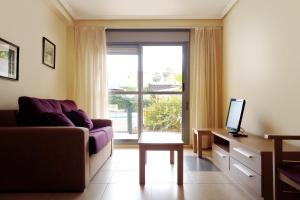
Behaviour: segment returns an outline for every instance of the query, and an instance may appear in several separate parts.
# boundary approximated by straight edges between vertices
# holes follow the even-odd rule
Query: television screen
[[[231,133],[237,133],[240,131],[240,127],[242,119],[244,109],[245,105],[245,100],[243,99],[236,99],[232,98],[230,101],[227,118],[226,122],[226,126],[227,130]]]

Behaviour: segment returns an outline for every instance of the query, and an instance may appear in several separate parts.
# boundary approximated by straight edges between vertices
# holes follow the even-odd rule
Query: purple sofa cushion
[[[300,165],[291,166],[287,165],[283,165],[278,168],[278,169],[281,173],[295,182],[299,184],[300,184]]]
[[[101,150],[105,145],[109,143],[109,142],[113,137],[113,131],[112,127],[102,127],[104,128],[99,128],[90,130],[89,143],[89,154],[95,154]]]
[[[61,104],[57,100],[51,99],[41,99],[30,97],[22,96],[24,97],[19,97],[18,104],[19,102],[19,112],[18,121],[21,125],[36,126],[43,125],[42,114],[42,113],[47,112],[63,113],[62,112]]]
[[[65,115],[66,114],[73,110],[78,110],[77,106],[75,102],[71,100],[62,100],[60,101],[59,101],[61,105],[62,111]]]
[[[43,114],[42,112],[44,124],[47,126],[67,126],[72,127],[76,126],[72,123],[72,121],[67,118],[63,113],[46,112],[44,112]]]
[[[78,110],[71,110],[71,111],[67,113],[68,118],[77,126],[82,127],[88,128],[89,130],[93,129],[93,123],[86,113],[82,110],[80,109]]]

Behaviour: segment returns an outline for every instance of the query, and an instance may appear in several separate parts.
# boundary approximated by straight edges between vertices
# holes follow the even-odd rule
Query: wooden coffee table
[[[182,186],[183,182],[183,142],[180,134],[160,133],[142,133],[138,141],[139,147],[139,180],[140,184],[145,184],[145,171],[146,155],[146,151],[149,150],[156,150],[160,151],[165,150],[170,151],[170,163],[174,165],[174,151],[177,151],[177,184]]]

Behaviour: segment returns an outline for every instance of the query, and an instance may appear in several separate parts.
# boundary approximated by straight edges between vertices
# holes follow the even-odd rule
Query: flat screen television
[[[232,133],[235,137],[235,135],[238,136],[238,132],[239,134],[242,119],[245,105],[246,101],[243,99],[239,99],[231,98],[228,111],[226,123],[226,127],[229,133]]]

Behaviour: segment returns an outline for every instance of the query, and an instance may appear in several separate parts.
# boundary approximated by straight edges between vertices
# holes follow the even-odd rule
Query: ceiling
[[[222,19],[238,0],[59,0],[64,7],[73,18],[77,20],[84,19]]]

